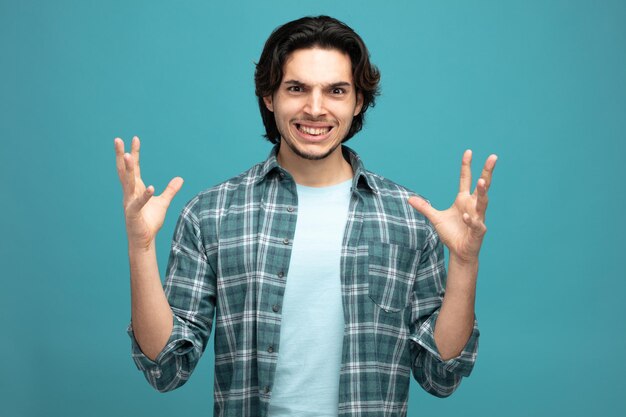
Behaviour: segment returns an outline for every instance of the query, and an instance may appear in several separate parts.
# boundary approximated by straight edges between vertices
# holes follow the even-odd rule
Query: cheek
[[[339,119],[346,122],[350,122],[353,117],[356,110],[355,105],[356,105],[354,101],[347,100],[346,102],[334,103],[337,105],[330,106],[329,110],[331,110],[332,114]]]
[[[297,103],[291,102],[286,102],[274,103],[274,111],[276,119],[285,119],[289,120],[298,114],[298,108]]]
[[[295,97],[287,97],[280,95],[275,97],[274,104],[274,111],[277,112],[277,111],[283,114],[289,114],[296,113],[304,106],[306,102],[305,100],[301,100]]]
[[[346,125],[350,125],[351,122],[354,117],[354,108],[350,107],[352,108],[344,109],[340,117],[342,120]]]

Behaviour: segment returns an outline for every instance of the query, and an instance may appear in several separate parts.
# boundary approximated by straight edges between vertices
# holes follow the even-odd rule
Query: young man
[[[123,187],[131,273],[132,322],[128,329],[137,366],[158,391],[170,391],[186,382],[205,348],[215,319],[215,416],[405,416],[411,372],[425,390],[437,396],[449,396],[474,366],[479,333],[473,315],[479,251],[486,228],[484,222],[488,190],[496,160],[495,154],[488,158],[475,190],[471,193],[470,150],[463,155],[459,193],[452,207],[441,212],[402,187],[365,169],[357,154],[342,144],[361,129],[365,110],[375,102],[379,76],[360,37],[345,24],[324,16],[300,19],[281,26],[269,37],[255,71],[256,90],[268,140],[276,144],[267,160],[232,179],[198,194],[184,208],[175,229],[164,290],[160,281],[154,242],[171,200],[182,185],[182,178],[174,178],[160,197],[154,196],[153,186],[145,187],[139,172],[139,138],[133,138],[130,154],[125,154],[122,139],[115,138],[118,171]],[[449,272],[444,267],[443,243],[450,249]]]

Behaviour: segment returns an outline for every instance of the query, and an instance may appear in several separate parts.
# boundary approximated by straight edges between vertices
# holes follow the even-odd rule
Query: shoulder
[[[230,206],[245,198],[245,195],[249,194],[249,190],[254,187],[260,181],[263,167],[263,163],[258,163],[247,170],[231,178],[199,192],[192,199],[188,201],[183,210],[193,212],[199,218],[214,217],[218,217]]]
[[[377,194],[393,199],[398,199],[402,201],[407,200],[410,196],[417,195],[416,193],[408,188],[397,183],[383,176],[368,170],[365,170],[365,174],[370,184]]]
[[[401,224],[418,233],[424,238],[435,235],[435,230],[432,224],[426,217],[411,206],[408,201],[411,196],[418,196],[428,201],[424,196],[379,174],[366,170],[365,174],[373,191],[371,194],[376,213],[383,212],[385,219],[390,222]]]

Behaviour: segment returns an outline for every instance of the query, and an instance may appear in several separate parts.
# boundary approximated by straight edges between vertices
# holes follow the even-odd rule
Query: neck
[[[322,187],[334,185],[345,181],[353,177],[352,167],[343,157],[341,144],[331,154],[324,158],[319,160],[311,160],[303,158],[295,154],[287,144],[281,144],[277,157],[279,164],[292,175],[296,183],[302,185],[312,187]]]

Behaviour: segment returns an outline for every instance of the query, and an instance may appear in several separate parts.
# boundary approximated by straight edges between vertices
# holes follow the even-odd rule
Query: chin
[[[335,144],[329,148],[315,151],[311,150],[302,149],[301,147],[289,140],[284,140],[284,141],[294,154],[304,159],[311,160],[321,160],[326,158],[332,154],[341,144],[341,141]]]

